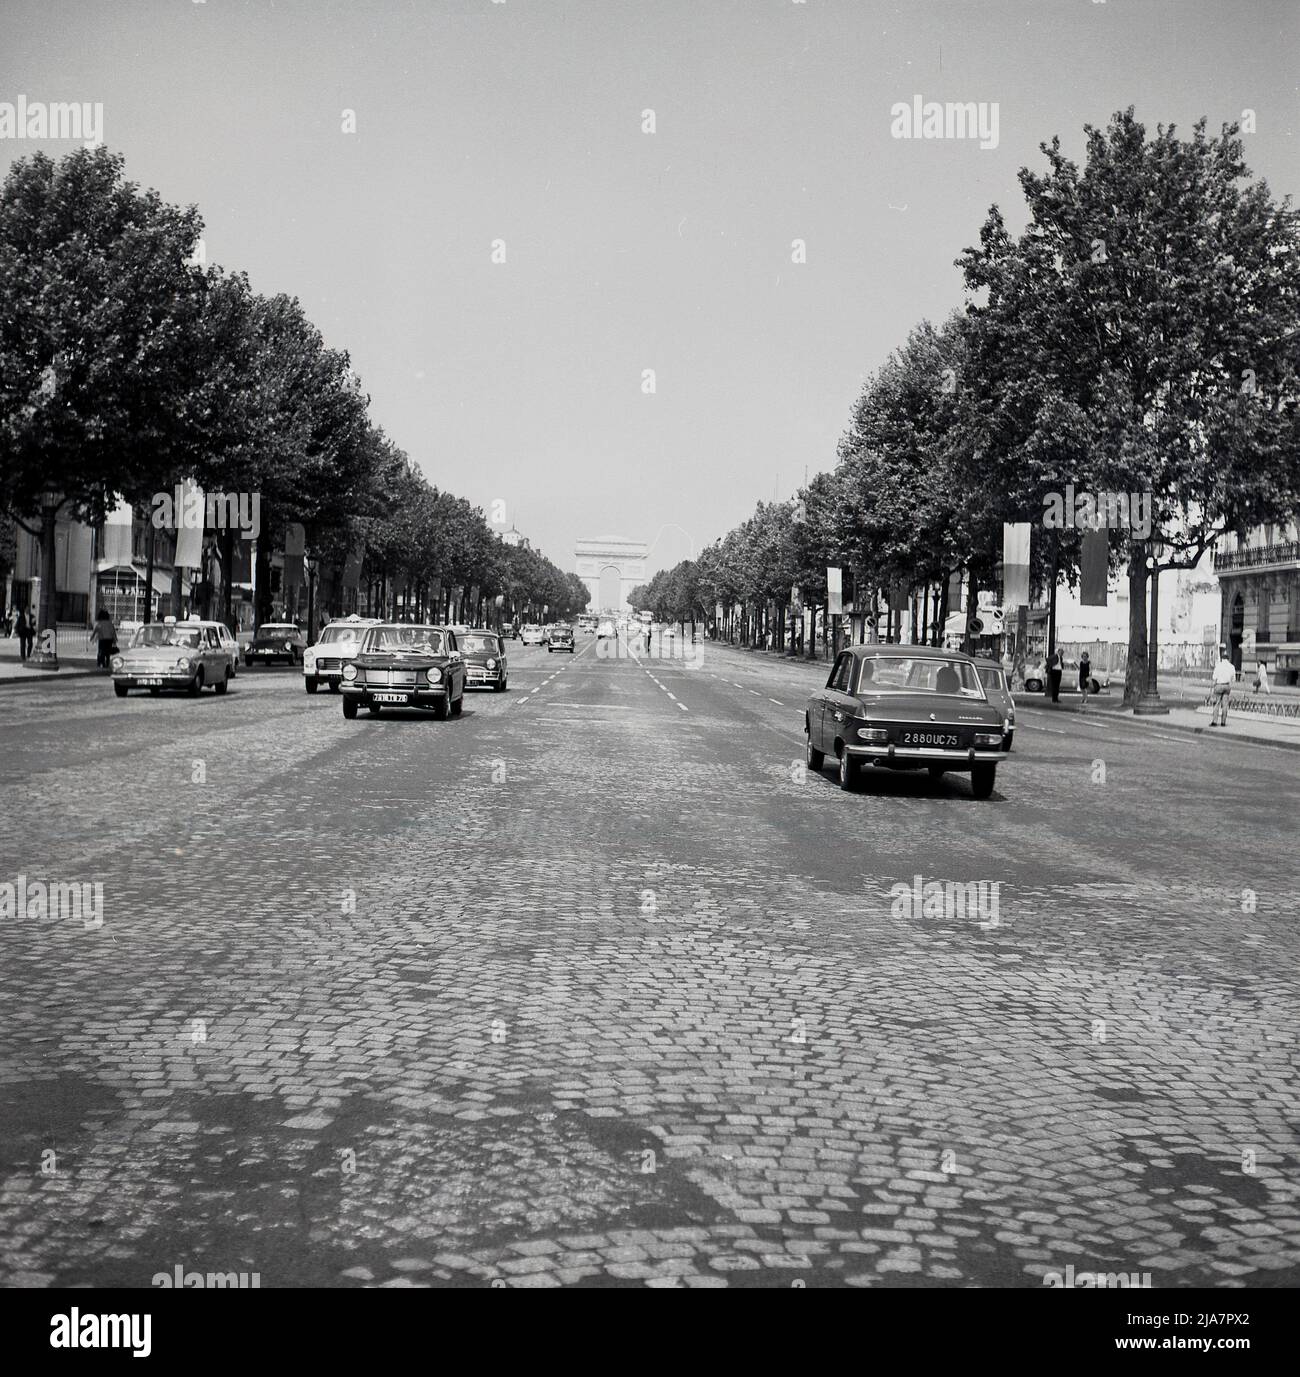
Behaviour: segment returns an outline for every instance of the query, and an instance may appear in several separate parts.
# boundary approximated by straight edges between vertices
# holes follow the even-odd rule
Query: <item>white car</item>
[[[522,630],[520,640],[525,645],[542,645],[545,640],[545,633],[539,625],[527,625]]]
[[[598,624],[597,631],[597,639],[603,639],[616,637],[617,632],[614,624],[611,620],[605,619]]]
[[[358,653],[361,639],[368,628],[378,624],[378,619],[353,616],[330,623],[323,629],[317,642],[304,650],[302,661],[305,691],[310,694],[316,693],[321,684],[326,684],[332,692],[339,692],[343,665]]]
[[[1033,693],[1043,692],[1047,681],[1045,659],[1025,668],[1024,688],[1026,692]],[[1075,657],[1064,660],[1061,684],[1063,692],[1079,692],[1079,659]],[[1096,694],[1110,687],[1112,671],[1092,667],[1089,681],[1089,693]],[[1121,672],[1118,678],[1124,678]]]

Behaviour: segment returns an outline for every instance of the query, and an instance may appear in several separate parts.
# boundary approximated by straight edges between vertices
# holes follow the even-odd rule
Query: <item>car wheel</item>
[[[341,691],[339,683],[336,681],[331,680],[329,683],[329,691],[332,693],[338,693]]]
[[[943,778],[946,772],[946,768],[940,765],[931,765],[927,767],[931,779],[937,781]]]
[[[858,781],[858,763],[846,749],[842,749],[839,759],[838,779],[841,789],[850,793],[856,789]]]
[[[304,683],[305,691],[309,694],[314,694],[318,691],[319,684],[317,679],[312,677],[304,677]]]
[[[201,693],[204,686],[204,674],[201,666],[196,672],[195,676],[188,689],[190,696],[197,696]]]
[[[229,670],[227,670],[226,676],[214,685],[215,692],[219,695],[224,695],[227,691],[229,686],[230,674]]]
[[[128,689],[126,685],[122,684],[115,684],[114,687],[115,695],[120,698],[125,698],[128,693]]]
[[[1031,693],[1037,693],[1043,691],[1043,681],[1036,678],[1030,678],[1025,680],[1025,691]]]
[[[449,708],[450,715],[456,717],[460,717],[464,703],[464,691],[462,688],[462,693]]]
[[[824,753],[814,748],[812,742],[810,730],[807,730],[806,763],[808,769],[812,771],[818,771],[822,769],[824,764]]]
[[[357,717],[358,705],[355,699],[350,696],[344,696],[342,703],[343,714],[345,719],[352,720]]]
[[[506,691],[506,682],[505,678],[500,678],[494,686],[494,692],[502,692]]]
[[[447,697],[443,696],[435,702],[433,709],[434,717],[441,721],[446,720],[449,714],[449,701]]]
[[[380,717],[381,709],[378,704],[371,702],[366,705],[368,713],[372,717]]]
[[[993,791],[996,773],[996,765],[990,764],[978,764],[972,767],[971,777],[972,791],[976,799],[988,799]]]
[[[151,696],[159,696],[162,690],[158,687],[150,687],[148,690]]]

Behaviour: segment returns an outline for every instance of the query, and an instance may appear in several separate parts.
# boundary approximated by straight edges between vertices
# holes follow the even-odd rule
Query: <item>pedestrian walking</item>
[[[1091,673],[1090,657],[1087,651],[1083,651],[1080,658],[1079,669],[1079,684],[1082,697],[1081,707],[1086,707],[1086,703],[1089,692]]]
[[[1266,695],[1271,695],[1271,689],[1266,662],[1261,659],[1258,663],[1254,685],[1254,690],[1257,694],[1262,692]]]
[[[15,627],[19,642],[20,661],[25,661],[31,652],[33,639],[33,630],[31,618],[25,610],[20,607]]]
[[[98,645],[97,658],[97,668],[107,669],[116,650],[116,631],[114,623],[106,608],[100,607],[94,626],[94,635]]]
[[[1051,701],[1055,703],[1059,702],[1059,695],[1064,666],[1064,656],[1059,648],[1054,651],[1049,659],[1047,671],[1051,697]]]
[[[1212,712],[1210,726],[1222,726],[1226,727],[1230,694],[1236,679],[1236,669],[1228,655],[1228,646],[1222,642],[1219,647],[1220,658],[1214,669],[1211,688],[1212,698]]]

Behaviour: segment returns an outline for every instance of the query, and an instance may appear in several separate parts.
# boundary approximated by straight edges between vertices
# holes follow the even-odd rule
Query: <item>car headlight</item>
[[[486,662],[486,668],[490,670],[495,669],[497,663],[495,659],[489,658]]]
[[[974,736],[974,746],[979,747],[995,747],[1002,745],[1003,734],[990,732],[976,732]]]
[[[176,669],[185,671],[191,668],[192,662],[188,657],[180,657],[176,663]]]
[[[357,675],[357,669],[355,665],[349,662],[342,667],[342,677],[347,680],[352,681],[356,679]]]
[[[879,744],[888,742],[888,733],[887,729],[875,727],[858,728],[858,736],[860,740]]]
[[[122,669],[124,662],[123,656],[118,655],[111,658],[111,668],[116,671]]]
[[[441,682],[442,678],[442,671],[437,667],[431,667],[426,670],[426,678],[430,684],[436,684]]]

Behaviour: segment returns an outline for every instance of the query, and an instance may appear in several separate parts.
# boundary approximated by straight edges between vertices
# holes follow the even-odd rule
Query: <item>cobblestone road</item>
[[[307,697],[291,673],[242,673],[227,698],[116,700],[103,680],[0,688],[1,881],[102,883],[102,924],[7,914],[0,921],[0,1284],[148,1286],[157,1272],[257,1273],[262,1285],[1028,1286],[1063,1270],[1151,1273],[1151,1285],[1294,1286],[1300,1279],[1296,1078],[1297,756],[1117,722],[1026,713],[992,801],[975,803],[965,780],[887,775],[852,796],[802,766],[801,706],[814,672],[706,647],[701,665],[606,656],[586,637],[574,659],[514,649],[509,694],[472,696],[460,721],[343,719],[336,695]],[[898,914],[890,887],[917,877],[999,884],[998,919]]]

